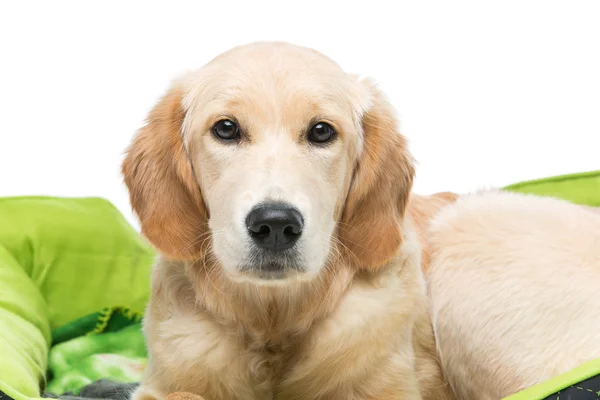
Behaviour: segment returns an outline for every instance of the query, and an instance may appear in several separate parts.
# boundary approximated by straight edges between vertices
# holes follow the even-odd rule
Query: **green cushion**
[[[39,397],[44,385],[51,330],[106,307],[127,307],[136,311],[143,311],[149,295],[149,272],[155,253],[108,201],[96,198],[73,199],[40,197],[0,198],[0,359],[0,390],[17,399]]]
[[[505,189],[518,192],[546,196],[550,196],[560,198],[579,204],[600,207],[600,171],[592,171],[583,173],[564,175],[529,181],[519,183],[508,186]]]

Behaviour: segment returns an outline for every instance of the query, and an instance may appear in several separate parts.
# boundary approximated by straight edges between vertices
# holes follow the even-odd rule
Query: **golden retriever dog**
[[[215,58],[201,69],[180,76],[150,113],[146,124],[137,134],[122,165],[125,181],[144,234],[162,254],[153,270],[151,298],[143,323],[150,356],[147,371],[133,399],[286,400],[499,399],[550,378],[600,354],[600,213],[556,199],[496,192],[458,197],[450,192],[421,197],[410,193],[415,169],[404,138],[398,131],[395,113],[375,84],[346,73],[329,59],[315,51],[285,43],[256,43],[237,47]]]
[[[313,50],[283,43],[257,43],[238,47],[220,55],[199,70],[179,77],[150,113],[146,125],[137,134],[123,162],[123,175],[144,234],[162,254],[153,271],[151,298],[143,324],[149,351],[149,365],[134,399],[161,399],[174,392],[190,392],[207,400],[322,399],[359,400],[426,399],[451,399],[436,354],[421,266],[424,219],[431,217],[439,206],[454,199],[450,193],[426,198],[410,197],[414,172],[413,161],[398,130],[394,111],[374,84],[346,73],[331,60]],[[413,217],[406,211],[410,201]]]

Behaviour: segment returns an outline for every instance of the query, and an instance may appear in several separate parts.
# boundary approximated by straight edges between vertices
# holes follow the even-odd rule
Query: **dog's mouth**
[[[296,251],[292,249],[276,254],[266,251],[255,251],[248,262],[238,270],[245,275],[263,280],[282,280],[297,275],[301,274],[306,271],[299,261],[299,257]]]

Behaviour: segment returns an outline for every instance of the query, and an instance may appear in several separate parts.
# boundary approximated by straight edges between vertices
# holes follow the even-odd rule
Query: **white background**
[[[403,130],[419,163],[415,190],[424,194],[445,189],[463,192],[539,177],[600,168],[600,1],[408,1],[292,1],[165,1],[160,3],[125,1],[20,1],[0,2],[0,196],[33,194],[71,196],[102,196],[112,201],[133,222],[119,168],[123,150],[149,110],[174,76],[187,69],[199,67],[225,49],[254,40],[284,40],[315,48],[339,62],[348,71],[375,77],[399,111]]]

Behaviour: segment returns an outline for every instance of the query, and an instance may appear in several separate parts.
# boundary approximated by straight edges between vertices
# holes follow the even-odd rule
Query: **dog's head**
[[[150,113],[146,125],[137,134],[123,162],[123,174],[144,234],[164,255],[173,259],[196,261],[209,253],[227,276],[236,281],[281,282],[292,279],[312,279],[339,257],[359,268],[373,270],[387,263],[397,252],[402,241],[401,222],[411,187],[414,169],[403,138],[397,130],[394,112],[374,86],[342,71],[337,64],[313,50],[282,43],[258,43],[235,48],[219,56],[198,71],[178,79]]]

